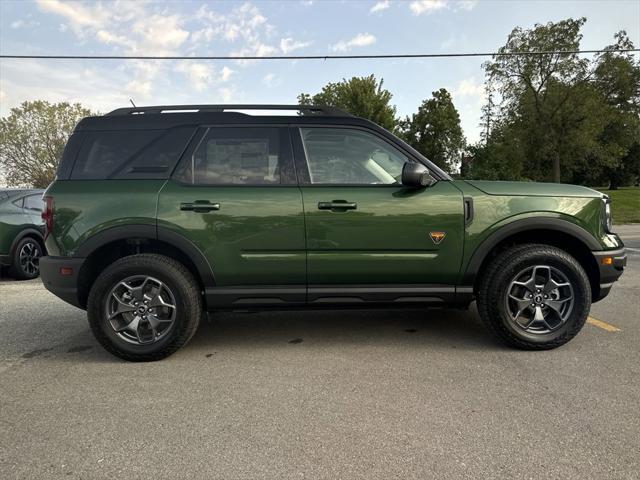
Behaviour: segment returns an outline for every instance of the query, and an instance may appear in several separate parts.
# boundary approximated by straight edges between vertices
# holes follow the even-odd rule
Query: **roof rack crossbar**
[[[269,110],[298,111],[312,115],[339,116],[351,116],[351,115],[337,108],[328,106],[304,105],[266,105],[244,104],[228,104],[226,105],[174,105],[119,108],[106,114],[108,116],[132,115],[137,114],[159,114],[165,112],[175,112],[179,111],[196,112],[223,112],[233,110]]]

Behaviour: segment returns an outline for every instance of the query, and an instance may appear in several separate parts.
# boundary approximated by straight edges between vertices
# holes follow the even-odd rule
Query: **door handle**
[[[349,202],[342,200],[334,200],[330,202],[318,202],[318,210],[325,210],[340,211],[353,210],[357,209],[357,202]]]
[[[215,210],[220,210],[220,203],[212,203],[206,200],[198,200],[191,203],[180,203],[180,211],[192,211],[198,213],[206,213]]]

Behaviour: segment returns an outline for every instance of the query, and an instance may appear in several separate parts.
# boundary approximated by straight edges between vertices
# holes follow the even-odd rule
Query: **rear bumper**
[[[591,253],[593,254],[599,269],[600,277],[599,293],[597,297],[593,299],[594,303],[606,297],[609,293],[613,284],[617,281],[622,274],[627,263],[627,256],[624,248],[614,250],[596,251]],[[603,262],[609,257],[612,259],[610,264]]]
[[[78,276],[85,258],[76,258],[45,256],[40,259],[40,276],[46,289],[66,302],[80,308],[84,309],[78,297]],[[64,267],[67,274],[63,275],[60,270]]]

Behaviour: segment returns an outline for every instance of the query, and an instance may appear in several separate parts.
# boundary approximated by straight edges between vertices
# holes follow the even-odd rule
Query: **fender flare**
[[[18,243],[24,238],[28,236],[36,237],[42,248],[46,251],[45,246],[44,237],[43,233],[36,228],[32,227],[29,227],[22,230],[15,236],[13,240],[9,251],[12,256]]]
[[[585,245],[592,251],[597,251],[602,250],[602,246],[598,242],[595,237],[583,228],[569,221],[563,219],[551,217],[535,217],[516,220],[501,227],[490,235],[476,248],[469,261],[462,278],[461,285],[474,285],[476,277],[482,264],[490,252],[502,241],[513,235],[527,231],[538,230],[551,230],[558,231],[571,236]]]
[[[211,265],[200,249],[190,240],[184,236],[174,231],[153,225],[136,224],[132,225],[110,227],[95,234],[84,241],[74,253],[75,257],[85,258],[89,256],[99,248],[112,242],[121,240],[138,239],[158,240],[168,244],[180,250],[189,258],[196,268],[205,288],[215,286],[215,279]]]

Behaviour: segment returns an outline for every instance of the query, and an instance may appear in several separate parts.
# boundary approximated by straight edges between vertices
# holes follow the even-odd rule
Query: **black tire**
[[[502,252],[491,261],[479,282],[477,294],[478,309],[482,319],[499,338],[509,345],[520,349],[531,350],[544,350],[556,348],[568,342],[581,330],[585,323],[591,306],[591,290],[589,280],[583,268],[570,254],[556,247],[538,244],[517,245]],[[551,312],[557,320],[556,329],[540,328],[538,332],[525,330],[521,323],[513,320],[513,316],[509,312],[510,304],[507,298],[513,282],[521,272],[526,272],[536,266],[552,267],[554,274],[563,275],[570,285],[570,292],[573,299],[570,309],[565,310],[566,319],[562,323],[559,316]],[[552,300],[530,300],[542,302],[541,312],[550,308],[544,303]],[[535,307],[530,309],[530,315],[534,316],[538,303]]]
[[[186,344],[196,332],[203,314],[203,304],[199,287],[192,274],[180,263],[165,256],[153,254],[139,254],[125,257],[115,262],[103,271],[94,282],[89,295],[87,309],[89,324],[96,339],[106,350],[118,357],[128,361],[156,361],[167,357]],[[108,301],[112,297],[111,292],[123,280],[136,276],[147,276],[162,282],[169,290],[175,302],[175,316],[170,325],[159,339],[147,344],[135,344],[122,338],[122,334],[117,333],[107,316]]]
[[[37,278],[39,275],[39,260],[43,254],[43,249],[39,241],[32,237],[26,236],[19,241],[16,246],[13,253],[12,263],[8,270],[9,275],[18,280],[28,280]]]

